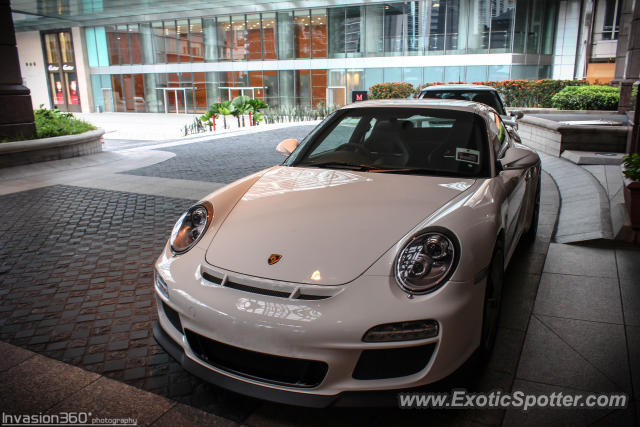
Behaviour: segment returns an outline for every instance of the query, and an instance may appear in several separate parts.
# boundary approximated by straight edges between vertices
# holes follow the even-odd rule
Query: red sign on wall
[[[366,91],[352,91],[352,102],[355,102],[364,101],[368,100],[368,92]]]

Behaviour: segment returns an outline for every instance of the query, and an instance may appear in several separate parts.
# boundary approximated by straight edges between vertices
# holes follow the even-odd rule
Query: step
[[[565,159],[551,156],[540,153],[543,168],[555,181],[560,194],[561,203],[559,217],[553,242],[561,243],[573,243],[601,239],[613,239],[608,193],[596,178],[588,171]]]

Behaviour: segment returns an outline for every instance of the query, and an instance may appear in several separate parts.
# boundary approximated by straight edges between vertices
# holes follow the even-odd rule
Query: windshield
[[[482,103],[493,108],[501,115],[506,115],[503,107],[498,97],[497,93],[491,90],[478,90],[468,89],[466,90],[426,90],[421,93],[419,97],[421,98],[434,99],[443,99],[464,100]]]
[[[284,164],[291,166],[322,167],[376,172],[471,177],[489,177],[489,161],[486,138],[482,119],[474,113],[438,108],[357,108],[344,110],[332,120],[327,122],[294,153]]]

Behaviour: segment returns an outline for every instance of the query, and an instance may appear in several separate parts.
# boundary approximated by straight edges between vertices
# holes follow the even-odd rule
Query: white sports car
[[[167,244],[156,263],[155,284],[159,321],[153,326],[156,339],[185,369],[212,383],[237,392],[269,400],[308,406],[328,406],[347,392],[403,389],[431,383],[451,374],[476,352],[482,360],[490,354],[496,333],[504,271],[521,237],[535,237],[539,207],[540,159],[536,153],[513,142],[495,110],[475,102],[436,100],[363,101],[340,109],[323,121],[301,142],[285,139],[276,149],[288,156],[284,163],[243,178],[215,192],[188,209],[178,220]]]

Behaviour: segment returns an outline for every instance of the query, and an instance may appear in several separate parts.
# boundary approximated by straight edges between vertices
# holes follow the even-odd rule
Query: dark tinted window
[[[285,163],[294,166],[308,166],[334,168],[344,167],[375,172],[428,174],[454,176],[477,177],[489,175],[489,160],[485,126],[482,119],[473,113],[453,110],[428,108],[359,108],[340,111],[332,121],[327,122]]]
[[[496,92],[485,90],[480,90],[476,91],[472,90],[433,90],[431,91],[424,91],[420,94],[420,98],[437,99],[442,99],[463,100],[483,103],[493,108],[501,115],[506,115]]]

